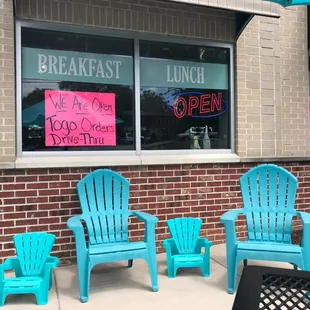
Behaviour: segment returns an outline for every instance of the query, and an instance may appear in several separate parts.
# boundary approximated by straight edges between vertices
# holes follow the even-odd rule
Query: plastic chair
[[[225,225],[226,239],[228,290],[229,293],[234,293],[236,288],[236,273],[239,262],[243,260],[245,266],[248,259],[287,262],[306,270],[310,270],[310,214],[305,212],[295,211],[294,207],[298,182],[295,176],[286,170],[276,165],[270,164],[263,164],[251,169],[241,177],[240,182],[244,207],[242,209],[230,210],[223,214],[220,221]],[[292,220],[294,216],[299,216],[303,223],[303,235],[302,246],[294,245],[291,240]],[[240,214],[245,214],[248,233],[247,241],[238,241],[236,235],[235,221]]]
[[[124,260],[128,260],[128,266],[131,267],[134,259],[142,258],[146,261],[149,267],[152,287],[152,291],[158,291],[157,268],[155,236],[155,226],[158,220],[157,217],[147,213],[130,211],[128,208],[129,202],[129,181],[119,174],[107,169],[99,169],[85,176],[77,185],[79,198],[82,210],[82,215],[70,218],[67,223],[68,228],[73,231],[75,237],[77,257],[77,264],[80,294],[80,298],[81,302],[87,302],[89,295],[90,274],[93,267],[98,264]],[[145,237],[143,242],[129,242],[128,237],[128,220],[129,216],[135,216],[145,224]],[[86,241],[82,220],[85,222],[88,234],[88,244]]]
[[[166,221],[172,238],[164,241],[163,246],[166,250],[168,270],[168,277],[172,278],[176,277],[177,270],[182,267],[183,268],[198,267],[202,269],[202,275],[206,277],[210,275],[210,247],[214,244],[205,238],[199,238],[200,228],[201,230],[202,220],[198,218],[177,218]],[[202,248],[204,248],[204,254],[201,253]]]
[[[50,254],[56,238],[55,235],[39,232],[32,233],[25,233],[14,236],[14,240],[17,256],[13,258],[8,258],[0,267],[0,306],[4,305],[6,297],[11,294],[34,294],[36,297],[38,305],[45,305],[48,301],[48,292],[52,285],[52,269],[58,266],[59,262],[59,258],[50,256]],[[16,277],[5,279],[4,275],[4,271],[14,269]]]

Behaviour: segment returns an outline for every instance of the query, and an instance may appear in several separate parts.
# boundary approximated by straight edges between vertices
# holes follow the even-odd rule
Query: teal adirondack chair
[[[166,250],[168,270],[168,278],[175,278],[178,268],[200,267],[202,271],[202,275],[206,277],[210,275],[210,247],[214,244],[205,238],[199,238],[200,231],[202,223],[202,220],[198,218],[175,218],[167,221],[168,227],[172,238],[164,241],[163,246]],[[201,253],[202,248],[204,248],[204,254]]]
[[[48,292],[52,285],[52,269],[58,266],[59,262],[59,258],[50,256],[50,254],[56,238],[55,235],[39,232],[32,233],[25,233],[14,236],[14,240],[17,256],[13,258],[8,258],[0,267],[0,306],[4,305],[7,296],[13,294],[34,294],[36,297],[38,305],[45,305],[48,301]],[[13,269],[15,273],[15,278],[4,278],[4,271]]]
[[[220,221],[225,225],[226,235],[227,268],[228,284],[228,293],[234,293],[236,288],[236,273],[239,262],[243,261],[246,266],[248,259],[287,262],[305,270],[310,270],[310,214],[294,210],[295,199],[298,181],[290,172],[274,164],[263,164],[251,169],[241,177],[240,182],[244,207],[241,209],[231,210],[223,214]],[[293,216],[299,216],[303,223],[303,234],[302,247],[292,244],[291,238],[292,220]],[[246,217],[248,236],[247,241],[243,242],[237,240],[235,226],[235,222],[239,214],[244,214]]]
[[[128,260],[128,267],[131,267],[134,259],[142,258],[146,261],[149,267],[152,287],[153,291],[158,291],[156,250],[155,235],[155,226],[158,220],[156,216],[143,212],[136,212],[128,210],[129,202],[129,181],[119,174],[107,169],[99,169],[85,176],[77,185],[78,193],[83,215],[71,217],[67,223],[68,228],[73,231],[75,237],[77,258],[77,265],[79,284],[81,302],[87,302],[89,294],[90,274],[93,267],[98,264],[124,260]],[[128,237],[128,220],[129,216],[135,216],[145,224],[145,237],[143,242],[129,242]],[[82,221],[85,222],[88,234],[88,244],[86,241]]]

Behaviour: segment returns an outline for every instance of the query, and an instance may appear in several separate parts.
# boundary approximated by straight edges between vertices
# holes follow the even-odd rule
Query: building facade
[[[308,116],[308,65],[307,8],[303,6],[286,9],[262,0],[234,1],[200,1],[198,6],[191,1],[123,0],[0,0],[0,246],[2,259],[13,254],[12,238],[14,234],[30,231],[48,231],[57,235],[55,252],[66,264],[75,259],[73,234],[65,228],[68,217],[81,213],[75,186],[84,175],[98,168],[106,167],[120,172],[131,181],[131,208],[152,213],[159,218],[156,232],[159,252],[163,238],[167,238],[166,219],[179,216],[199,216],[204,222],[202,234],[215,242],[224,242],[225,234],[219,220],[224,211],[238,207],[242,204],[238,180],[246,170],[262,162],[276,163],[290,170],[300,180],[296,208],[307,211],[310,198],[310,174]],[[131,237],[137,239],[143,238],[143,224],[131,219]],[[240,218],[238,229],[239,237],[245,237],[246,227]]]

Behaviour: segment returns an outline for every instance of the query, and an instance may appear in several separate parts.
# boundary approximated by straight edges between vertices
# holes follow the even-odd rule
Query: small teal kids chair
[[[97,264],[127,260],[130,268],[134,259],[145,259],[148,265],[150,273],[152,290],[158,292],[157,268],[155,234],[155,226],[158,220],[156,216],[143,212],[129,211],[129,182],[126,178],[115,172],[108,169],[99,169],[90,173],[79,182],[77,186],[78,194],[82,210],[82,215],[71,217],[67,223],[68,228],[73,231],[75,237],[77,257],[77,267],[81,302],[87,302],[89,295],[90,276],[92,268]],[[145,236],[144,241],[136,242],[130,242],[128,235],[128,220],[130,216],[135,216],[145,224]],[[88,242],[86,242],[85,234],[82,221],[85,223],[88,234]]]
[[[210,247],[214,244],[205,238],[199,238],[200,231],[202,223],[202,220],[198,218],[175,218],[167,221],[168,227],[172,238],[164,241],[163,246],[166,250],[168,270],[168,277],[172,278],[176,277],[177,269],[183,267],[181,268],[199,267],[202,271],[202,275],[206,277],[210,275]],[[201,253],[202,248],[204,248],[204,254]]]
[[[295,176],[286,170],[274,164],[263,164],[251,169],[241,177],[240,182],[243,201],[243,208],[234,210],[230,210],[223,214],[220,221],[225,225],[226,237],[226,252],[227,266],[228,288],[228,293],[234,293],[236,288],[236,273],[239,262],[243,261],[245,266],[248,259],[285,262],[292,263],[294,267],[306,270],[310,270],[310,214],[303,212],[295,211],[294,207],[298,182]],[[300,217],[303,223],[303,234],[302,247],[292,244],[291,235],[293,215]],[[238,241],[236,237],[235,221],[240,214],[245,214],[248,233],[247,241]]]
[[[58,266],[59,262],[59,258],[50,256],[50,254],[56,238],[55,235],[39,232],[35,232],[31,233],[26,233],[13,236],[17,256],[13,258],[8,258],[0,267],[0,306],[4,305],[7,296],[13,294],[34,294],[36,297],[38,305],[45,305],[48,301],[48,292],[52,285],[52,269]],[[16,278],[4,278],[4,271],[13,269],[15,272]]]

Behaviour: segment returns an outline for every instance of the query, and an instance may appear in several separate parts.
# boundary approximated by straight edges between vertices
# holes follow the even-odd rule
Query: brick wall
[[[13,7],[13,0],[0,0],[0,162],[11,162],[15,160],[15,85],[14,48],[14,30]]]
[[[160,166],[115,168],[131,181],[131,188],[130,209],[135,210],[142,210],[156,215],[159,219],[156,231],[157,245],[159,251],[161,251],[162,240],[168,237],[166,223],[167,219],[180,216],[192,216],[202,218],[204,222],[201,235],[217,243],[224,242],[225,238],[223,227],[219,222],[220,217],[225,211],[241,206],[241,198],[239,184],[239,177],[253,165],[251,164],[203,164],[197,165]],[[76,183],[91,170],[87,169],[67,168],[61,169],[0,170],[0,257],[4,258],[14,254],[12,239],[14,234],[32,231],[46,231],[56,234],[57,240],[54,249],[55,254],[61,258],[63,265],[75,261],[75,246],[72,233],[66,229],[66,222],[69,217],[81,213],[76,193]],[[279,164],[292,172],[299,180],[299,186],[296,208],[310,211],[310,163]],[[143,238],[143,224],[132,221],[130,229],[131,236],[134,240]],[[244,237],[246,229],[243,220],[239,220],[237,229],[239,237]]]

